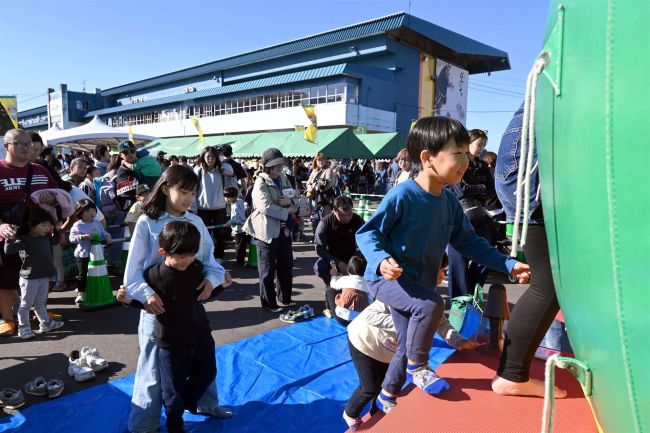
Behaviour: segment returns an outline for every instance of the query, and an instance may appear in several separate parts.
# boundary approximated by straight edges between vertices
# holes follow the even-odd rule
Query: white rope
[[[541,433],[551,433],[553,428],[555,404],[555,365],[559,354],[552,354],[547,360],[545,366],[545,388],[544,403]]]
[[[515,214],[513,223],[512,246],[511,257],[517,257],[518,245],[523,247],[525,244],[528,225],[528,218],[530,195],[530,181],[533,171],[533,159],[535,135],[535,118],[536,94],[537,81],[544,68],[548,63],[550,56],[549,52],[544,51],[538,57],[533,67],[528,75],[524,105],[523,124],[521,140],[521,148],[517,180],[516,201]],[[525,215],[521,232],[521,241],[519,227],[522,213]],[[522,189],[525,188],[524,197],[522,200]]]

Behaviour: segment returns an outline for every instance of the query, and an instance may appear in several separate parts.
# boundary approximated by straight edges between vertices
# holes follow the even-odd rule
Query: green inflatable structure
[[[544,48],[547,64],[539,76],[533,108],[546,227],[556,288],[576,358],[589,366],[592,374],[590,403],[601,431],[615,433],[650,433],[650,286],[648,282],[650,266],[650,186],[648,182],[650,155],[650,86],[650,0],[570,0],[552,2]]]

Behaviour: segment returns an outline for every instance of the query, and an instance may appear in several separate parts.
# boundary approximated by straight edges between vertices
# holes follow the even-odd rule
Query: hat
[[[263,152],[261,160],[262,165],[267,168],[278,165],[285,164],[286,160],[280,150],[276,148],[270,148]]]
[[[121,153],[125,151],[126,150],[136,150],[136,146],[132,142],[128,140],[123,140],[125,141],[120,142],[118,146],[118,152]]]
[[[147,184],[139,184],[136,188],[136,196],[141,195],[142,195],[147,192],[151,191]]]

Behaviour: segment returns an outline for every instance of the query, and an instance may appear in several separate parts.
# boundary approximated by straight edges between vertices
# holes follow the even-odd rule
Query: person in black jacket
[[[190,221],[169,221],[163,228],[159,236],[160,254],[165,258],[164,262],[148,268],[144,274],[145,280],[161,299],[165,309],[164,313],[157,315],[154,333],[156,344],[159,348],[159,365],[162,391],[167,420],[166,426],[169,432],[183,432],[183,410],[197,413],[197,402],[216,377],[215,343],[211,335],[210,324],[203,306],[197,299],[200,293],[195,290],[204,279],[202,272],[203,266],[195,257],[199,249],[201,237],[197,228]],[[132,301],[131,306],[143,308],[139,302]]]
[[[316,228],[315,239],[315,246],[318,258],[314,266],[314,272],[329,286],[331,279],[330,270],[333,264],[337,266],[337,271],[347,276],[347,263],[357,250],[355,235],[357,231],[364,223],[363,219],[358,215],[354,213],[352,200],[346,196],[336,197],[333,203],[333,212],[322,220]]]

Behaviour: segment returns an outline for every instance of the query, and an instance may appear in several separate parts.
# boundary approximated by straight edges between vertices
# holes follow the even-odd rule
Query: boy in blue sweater
[[[405,382],[407,373],[411,376],[414,384],[430,394],[437,394],[449,388],[449,384],[438,376],[428,365],[428,358],[434,335],[444,310],[444,301],[435,291],[437,271],[448,243],[468,258],[498,271],[512,274],[522,283],[526,283],[530,277],[528,266],[502,255],[484,239],[477,236],[456,198],[443,186],[460,182],[468,165],[469,133],[459,121],[444,117],[425,117],[417,122],[408,137],[407,148],[412,160],[416,176],[390,190],[381,203],[376,213],[356,234],[357,244],[369,263],[365,275],[371,295],[390,307],[398,338],[398,347],[387,371],[377,403],[378,408],[388,413],[396,404],[396,398]]]

